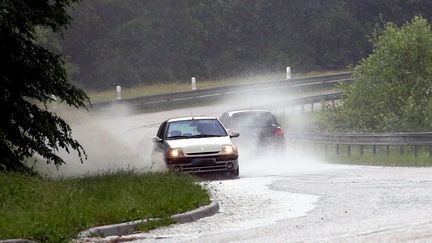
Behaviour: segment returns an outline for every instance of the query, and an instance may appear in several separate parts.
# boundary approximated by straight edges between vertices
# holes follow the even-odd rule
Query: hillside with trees
[[[147,1],[127,0],[85,0],[70,9],[74,21],[66,32],[60,48],[67,57],[73,80],[85,89],[103,89],[118,84],[129,86],[140,84],[189,80],[191,76],[196,76],[200,79],[214,79],[267,72],[282,71],[287,65],[292,66],[295,72],[345,69],[349,65],[355,65],[370,53],[372,47],[368,40],[376,26],[381,26],[388,21],[399,25],[408,21],[418,14],[429,20],[432,16],[432,2],[425,0],[387,0],[381,1],[369,0],[359,1],[337,0],[286,1],[280,0],[226,0],[208,1],[186,0],[151,0]]]

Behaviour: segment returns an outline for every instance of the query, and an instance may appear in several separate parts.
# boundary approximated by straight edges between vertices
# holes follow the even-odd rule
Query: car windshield
[[[218,120],[214,119],[193,119],[195,120],[190,120],[176,121],[170,122],[168,126],[168,130],[166,136],[167,139],[175,139],[192,138],[211,137],[215,137],[228,136],[225,130]]]
[[[239,112],[241,113],[233,114],[231,122],[230,127],[236,128],[241,127],[267,127],[271,126],[276,123],[275,119],[271,113],[267,112]]]

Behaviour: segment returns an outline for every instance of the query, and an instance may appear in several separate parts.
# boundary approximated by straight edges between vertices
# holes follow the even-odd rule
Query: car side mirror
[[[158,137],[153,137],[152,140],[152,142],[156,143],[161,142],[162,142],[162,139]]]
[[[239,137],[240,135],[240,133],[236,131],[231,131],[229,135],[231,137],[229,138]]]

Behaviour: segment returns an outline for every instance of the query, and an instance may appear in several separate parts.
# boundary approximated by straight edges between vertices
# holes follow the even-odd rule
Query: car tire
[[[239,166],[237,166],[237,169],[230,172],[230,177],[233,178],[238,178],[239,176]]]

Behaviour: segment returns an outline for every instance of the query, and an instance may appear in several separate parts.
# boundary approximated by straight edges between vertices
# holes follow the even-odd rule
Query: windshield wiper
[[[191,138],[191,136],[187,136],[180,135],[176,136],[172,136],[166,138],[168,139],[180,139]]]
[[[198,135],[194,135],[190,137],[194,138],[209,137],[220,137],[224,135],[209,134],[200,134]]]

